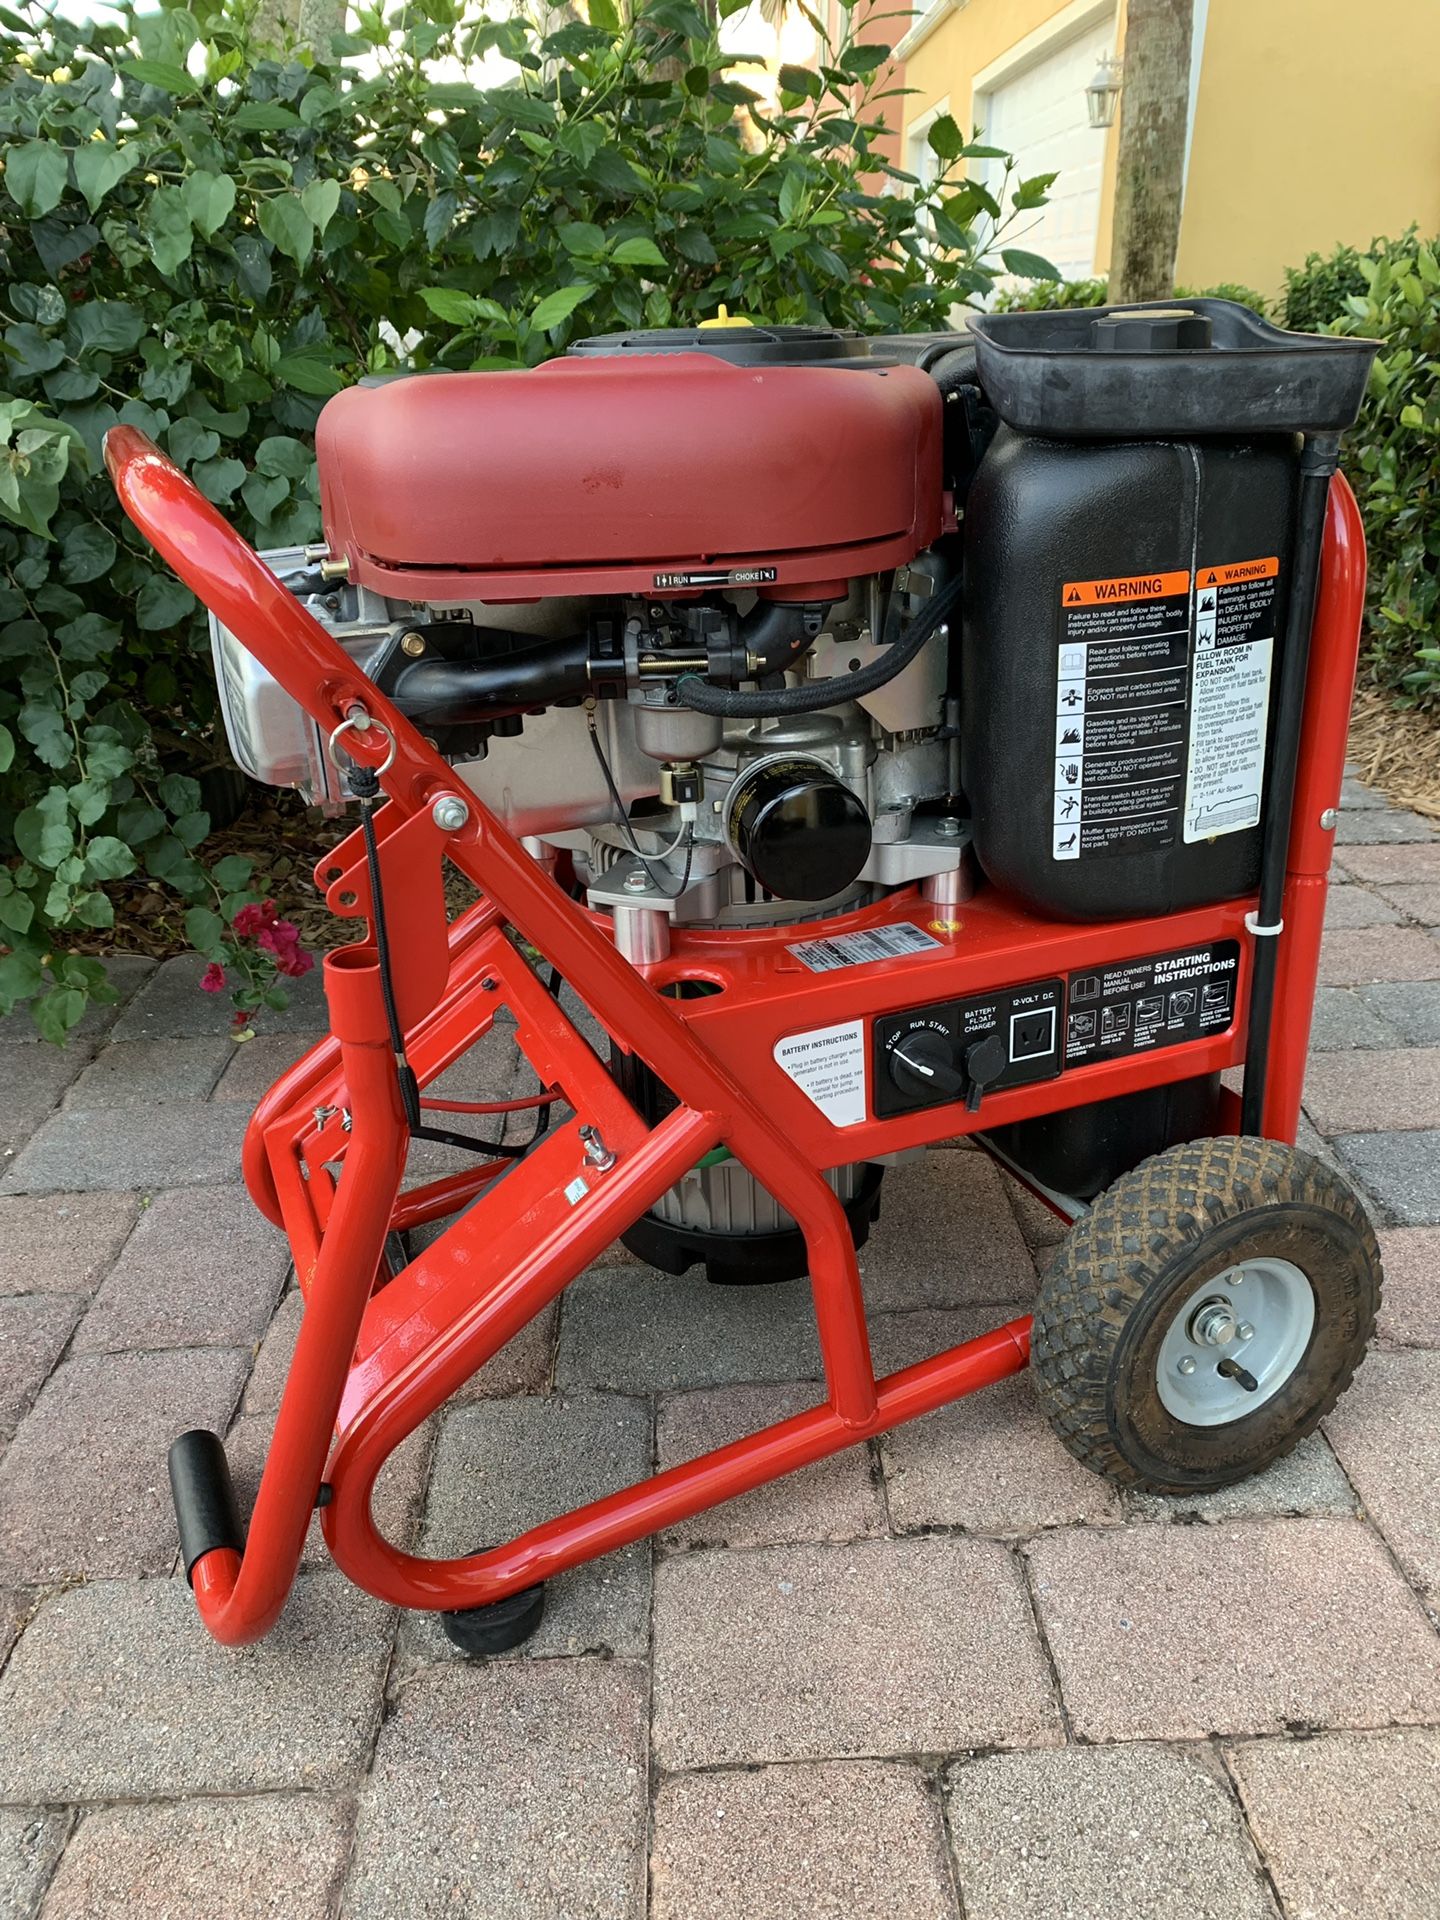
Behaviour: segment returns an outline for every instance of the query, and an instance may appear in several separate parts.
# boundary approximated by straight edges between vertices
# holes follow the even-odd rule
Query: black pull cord
[[[379,777],[374,768],[356,762],[346,775],[351,793],[359,800],[372,907],[372,929],[375,940],[382,996],[403,1108],[410,1136],[485,1156],[514,1160],[523,1158],[548,1125],[548,1107],[540,1109],[542,1118],[531,1140],[520,1147],[482,1140],[422,1123],[419,1087],[406,1053],[404,1036],[395,999],[382,876],[374,819],[380,793]]]

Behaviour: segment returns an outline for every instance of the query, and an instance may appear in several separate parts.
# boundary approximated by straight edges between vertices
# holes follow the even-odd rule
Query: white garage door
[[[1088,277],[1094,270],[1102,174],[1106,135],[1089,125],[1084,92],[1101,57],[1114,51],[1114,19],[1108,18],[1065,41],[976,98],[976,118],[985,128],[985,140],[1016,156],[1019,179],[1046,172],[1058,173],[1046,206],[1022,217],[1008,237],[1015,243],[1048,258],[1065,278]],[[998,186],[999,166],[993,166],[986,184]]]

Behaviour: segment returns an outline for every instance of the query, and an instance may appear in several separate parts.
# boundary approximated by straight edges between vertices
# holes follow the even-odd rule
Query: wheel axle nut
[[[1191,1356],[1185,1355],[1178,1363],[1178,1371],[1183,1375],[1190,1375],[1194,1373],[1196,1366],[1195,1359]]]
[[[432,811],[432,821],[443,832],[454,832],[465,826],[469,819],[469,808],[459,796],[451,794],[443,796],[435,802]]]
[[[1241,1323],[1236,1330],[1238,1339],[1243,1342],[1251,1340],[1254,1336],[1255,1329],[1250,1323]]]

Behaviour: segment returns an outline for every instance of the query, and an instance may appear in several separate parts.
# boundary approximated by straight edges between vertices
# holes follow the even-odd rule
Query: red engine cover
[[[845,579],[902,564],[934,541],[941,528],[941,400],[933,381],[914,367],[737,366],[702,353],[559,359],[532,370],[427,374],[344,391],[325,406],[316,431],[324,526],[332,552],[349,558],[351,579],[390,596],[425,601],[514,601],[561,594],[692,592],[709,585],[800,585]]]

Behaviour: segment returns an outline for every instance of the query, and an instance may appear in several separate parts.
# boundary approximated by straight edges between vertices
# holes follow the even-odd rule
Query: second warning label
[[[1195,581],[1195,637],[1184,826],[1184,841],[1192,843],[1256,826],[1260,815],[1279,575],[1279,558],[1273,556],[1197,569]]]
[[[1190,571],[1164,570],[1149,574],[1065,583],[1062,589],[1055,729],[1055,762],[1052,855],[1059,861],[1142,845],[1174,842],[1185,780],[1190,658]]]

